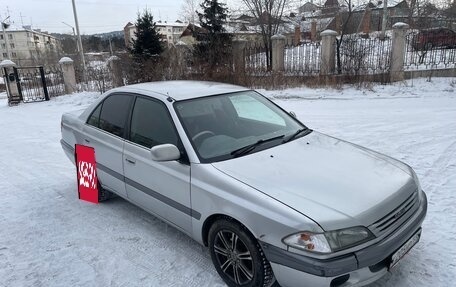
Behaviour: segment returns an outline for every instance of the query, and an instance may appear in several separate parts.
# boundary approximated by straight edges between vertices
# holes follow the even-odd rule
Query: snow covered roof
[[[160,26],[161,27],[165,26],[178,27],[187,27],[189,23],[176,22],[158,21],[156,22],[156,26]]]
[[[14,24],[10,24],[8,28],[4,30],[6,31],[5,32],[9,33],[28,32],[38,34],[43,36],[50,37],[55,39],[57,38],[51,35],[46,31],[42,31],[42,30],[37,28],[33,29],[31,25],[25,25],[21,27],[18,26]]]
[[[383,9],[383,1],[379,0],[378,1],[370,2],[357,6],[352,10],[355,11],[362,11],[369,7],[371,9]],[[388,1],[387,2],[387,8],[393,8],[400,5],[408,8],[409,7],[406,1],[404,0],[390,0]]]
[[[327,17],[325,18],[319,18],[309,19],[300,23],[300,27],[302,32],[309,31],[311,30],[311,23],[314,21],[316,21],[317,25],[317,31],[321,31],[325,29],[327,29],[326,28],[334,18],[332,17]]]

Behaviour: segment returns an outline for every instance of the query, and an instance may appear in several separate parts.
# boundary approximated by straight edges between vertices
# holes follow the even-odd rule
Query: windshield
[[[193,146],[201,162],[206,163],[229,159],[275,146],[286,142],[285,137],[296,137],[296,132],[307,128],[287,113],[264,97],[254,91],[244,91],[240,92],[206,97],[176,102],[174,107]]]

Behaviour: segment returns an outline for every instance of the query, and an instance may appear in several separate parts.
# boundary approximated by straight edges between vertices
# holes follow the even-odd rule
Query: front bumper
[[[303,286],[303,282],[309,282],[309,286],[330,286],[332,281],[342,276],[350,275],[348,280],[342,284],[333,286],[360,286],[368,284],[382,277],[387,271],[391,256],[396,251],[409,239],[421,229],[421,225],[426,215],[427,209],[427,198],[423,191],[423,196],[418,210],[411,219],[390,235],[382,240],[365,248],[346,255],[328,259],[318,259],[297,254],[263,242],[260,243],[267,258],[271,263],[276,279],[282,287],[286,287]]]

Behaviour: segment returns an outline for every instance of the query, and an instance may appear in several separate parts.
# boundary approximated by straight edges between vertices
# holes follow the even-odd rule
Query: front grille
[[[419,204],[418,191],[415,191],[399,206],[391,212],[385,216],[368,227],[377,237],[390,234],[393,232],[408,220],[419,208]]]

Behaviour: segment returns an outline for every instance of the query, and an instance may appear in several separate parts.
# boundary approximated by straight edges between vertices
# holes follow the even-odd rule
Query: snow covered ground
[[[75,170],[60,148],[60,117],[63,112],[84,108],[100,95],[93,93],[83,93],[55,98],[48,102],[25,104],[8,108],[6,98],[0,98],[0,286],[225,286],[212,266],[208,252],[188,237],[119,197],[97,206],[77,199]],[[420,286],[453,286],[456,271],[456,78],[439,79],[428,82],[423,79],[386,86],[376,85],[367,91],[347,87],[341,90],[323,89],[291,89],[280,91],[266,91],[265,94],[287,109],[295,111],[299,118],[311,128],[366,146],[405,161],[415,169],[428,196],[429,202],[428,215],[423,225],[423,234],[421,240],[392,273],[372,285],[376,287],[397,286],[411,287]]]

